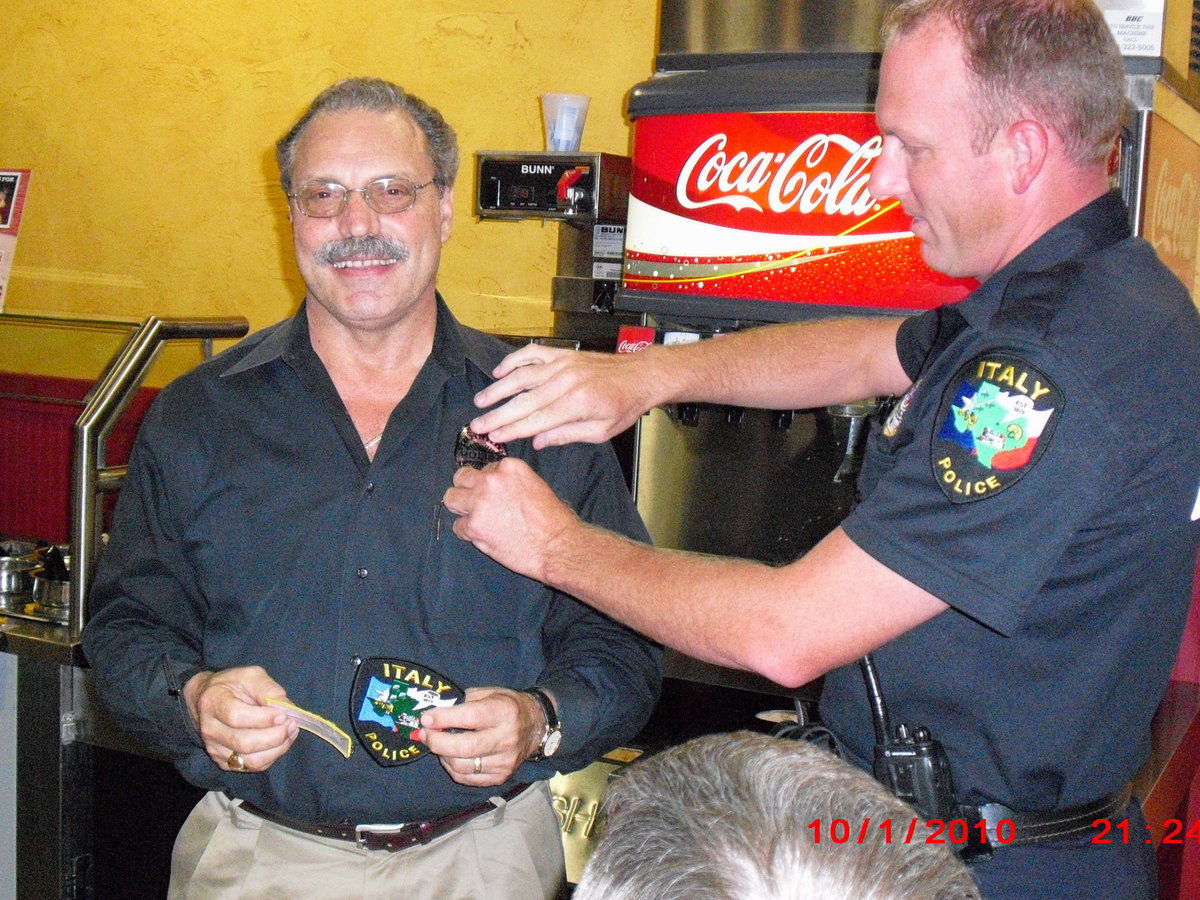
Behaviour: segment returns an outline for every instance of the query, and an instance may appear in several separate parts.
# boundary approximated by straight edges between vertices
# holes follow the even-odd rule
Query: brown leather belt
[[[419,844],[424,845],[460,827],[475,818],[498,808],[496,804],[489,801],[434,820],[392,824],[323,824],[304,822],[279,813],[265,811],[245,800],[239,805],[241,809],[266,821],[303,833],[351,842],[361,849],[374,850],[399,851]],[[527,789],[530,785],[522,782],[499,796],[506,801],[511,801]]]

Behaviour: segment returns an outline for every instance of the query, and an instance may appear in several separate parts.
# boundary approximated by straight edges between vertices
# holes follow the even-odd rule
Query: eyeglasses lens
[[[392,214],[402,212],[412,207],[420,187],[405,179],[385,178],[373,182],[355,192],[361,193],[369,207],[380,214]],[[326,218],[339,215],[347,206],[350,189],[336,183],[315,183],[301,187],[295,195],[302,212],[309,217]]]
[[[408,209],[414,204],[417,194],[417,188],[413,183],[402,179],[382,179],[368,184],[364,190],[367,203],[378,212],[386,214],[401,212]]]

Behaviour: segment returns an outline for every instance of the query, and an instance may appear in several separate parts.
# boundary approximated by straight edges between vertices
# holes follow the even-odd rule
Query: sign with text
[[[30,177],[30,170],[10,170],[0,169],[0,313],[4,308],[8,284],[17,238],[17,234],[23,211]]]
[[[1200,307],[1200,280],[1197,276],[1197,250],[1200,242],[1200,146],[1160,115],[1155,114],[1151,123],[1147,171],[1146,200],[1143,218],[1143,237],[1154,246],[1160,258],[1184,283],[1192,293],[1193,299]]]
[[[1161,55],[1162,51],[1164,20],[1164,0],[1098,0],[1097,6],[1101,9],[1123,56],[1154,57]]]
[[[680,302],[699,297],[914,311],[961,299],[976,285],[933,272],[922,259],[909,217],[894,198],[873,198],[868,189],[870,171],[883,143],[870,112],[796,112],[776,113],[711,113],[652,116],[635,121],[634,156],[625,244],[624,289],[656,294]]]

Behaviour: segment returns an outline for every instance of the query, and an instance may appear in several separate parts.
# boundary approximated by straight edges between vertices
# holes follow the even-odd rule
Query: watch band
[[[534,697],[542,707],[545,719],[545,729],[537,750],[528,759],[536,761],[551,756],[558,748],[561,742],[561,728],[559,719],[552,700],[546,692],[535,686],[525,689],[524,692]]]

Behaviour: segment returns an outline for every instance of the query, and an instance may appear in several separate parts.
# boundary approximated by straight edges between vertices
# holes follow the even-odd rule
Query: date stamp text
[[[918,816],[903,820],[888,818],[873,820],[869,817],[855,822],[843,818],[815,819],[806,825],[815,844],[826,842],[836,844],[877,842],[910,844],[915,843],[964,845],[969,843],[999,845],[1012,843],[1017,838],[1017,827],[1011,819],[1001,819],[993,824],[983,820],[972,822],[962,818],[921,820]],[[1096,819],[1092,823],[1091,844],[1104,844],[1152,842],[1153,838],[1139,836],[1146,833],[1138,829],[1131,829],[1129,820]],[[1200,842],[1200,820],[1189,825],[1178,819],[1167,819],[1162,822],[1161,844],[1180,844],[1190,841]]]

